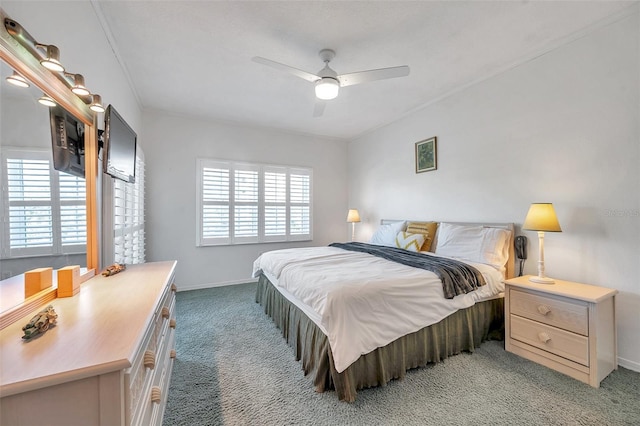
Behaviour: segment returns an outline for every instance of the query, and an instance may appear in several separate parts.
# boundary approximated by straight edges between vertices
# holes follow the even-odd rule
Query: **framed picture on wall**
[[[415,151],[416,173],[418,173],[435,170],[437,169],[437,137],[434,137],[415,143]]]

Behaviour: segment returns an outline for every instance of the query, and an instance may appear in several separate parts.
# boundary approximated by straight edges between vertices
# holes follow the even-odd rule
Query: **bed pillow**
[[[435,253],[444,256],[475,262],[487,264],[492,266],[499,270],[504,267],[508,258],[508,244],[510,231],[505,229],[468,225],[458,225],[446,223],[441,223]]]
[[[372,236],[369,242],[376,245],[391,246],[395,246],[395,239],[398,233],[404,229],[405,221],[400,221],[402,222],[398,222],[382,225],[380,226]]]
[[[419,251],[431,251],[434,237],[436,234],[438,223],[430,221],[431,222],[408,222],[407,225],[406,232],[411,233],[418,233],[426,235],[425,242]]]
[[[426,239],[426,235],[419,233],[410,233],[406,231],[400,231],[396,236],[395,243],[396,247],[410,251],[419,252],[424,243]]]

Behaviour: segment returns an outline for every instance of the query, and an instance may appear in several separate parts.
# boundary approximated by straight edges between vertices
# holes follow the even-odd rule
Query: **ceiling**
[[[590,29],[607,23],[626,13],[632,3],[603,1],[582,2],[512,1],[467,2],[453,1],[319,1],[250,2],[240,1],[121,1],[93,0],[94,7],[143,107],[163,110],[186,115],[349,140],[396,120],[442,97],[520,64],[585,34]],[[344,87],[336,99],[328,101],[322,117],[314,117],[315,96],[313,84],[297,77],[253,62],[251,57],[260,56],[316,74],[324,65],[317,54],[323,48],[335,49],[337,55],[330,65],[339,74],[408,64],[410,76]]]

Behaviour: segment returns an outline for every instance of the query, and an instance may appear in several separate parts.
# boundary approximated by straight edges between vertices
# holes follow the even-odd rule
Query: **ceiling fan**
[[[400,77],[409,75],[410,70],[408,66],[401,66],[370,70],[338,75],[334,70],[329,67],[329,63],[335,56],[335,51],[331,49],[322,49],[318,54],[326,65],[316,74],[311,73],[258,56],[252,58],[253,61],[294,75],[310,82],[315,83],[315,93],[317,98],[323,101],[330,100],[336,98],[340,89],[338,88],[372,81]],[[324,102],[316,105],[314,116],[320,116],[324,109]]]

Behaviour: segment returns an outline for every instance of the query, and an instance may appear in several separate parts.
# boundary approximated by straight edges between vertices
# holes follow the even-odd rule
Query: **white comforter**
[[[403,336],[440,321],[457,310],[469,307],[480,300],[492,297],[503,291],[502,274],[492,267],[484,264],[469,263],[480,271],[488,284],[473,292],[450,299],[444,298],[441,282],[434,273],[425,270],[403,265],[364,253],[354,252],[332,247],[312,247],[278,250],[264,253],[253,264],[253,276],[257,277],[262,272],[274,280],[274,284],[284,289],[317,314],[313,319],[327,334],[333,355],[336,370],[341,373],[358,358]]]

